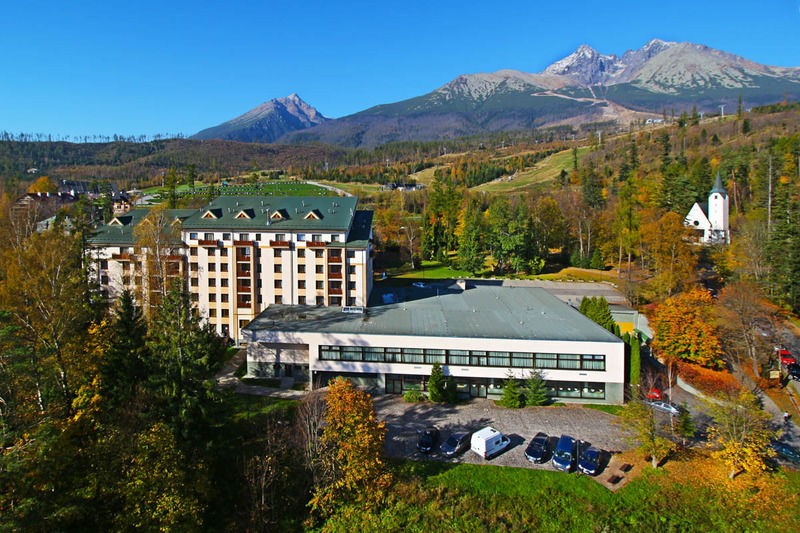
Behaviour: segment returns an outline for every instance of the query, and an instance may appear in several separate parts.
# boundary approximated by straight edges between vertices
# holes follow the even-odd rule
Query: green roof
[[[428,284],[424,287],[374,289],[364,315],[343,313],[340,307],[320,307],[289,305],[271,305],[245,327],[245,331],[307,332],[349,334],[369,334],[504,339],[602,342],[623,343],[623,341],[541,287],[502,287],[494,282],[470,282],[466,291],[445,283]]]
[[[132,246],[134,243],[134,228],[150,211],[150,209],[133,209],[126,213],[115,217],[111,222],[119,221],[122,225],[109,223],[96,229],[88,240],[89,244],[94,245],[109,245]],[[166,216],[173,217],[184,220],[196,212],[196,209],[168,209],[164,211]]]
[[[354,197],[291,196],[284,197],[262,196],[220,196],[199,210],[183,222],[183,229],[233,230],[290,231],[347,231],[350,227],[358,200]],[[209,210],[214,217],[202,218]],[[246,218],[236,218],[242,211],[246,214]],[[276,212],[280,213],[281,219],[273,218]],[[308,217],[309,213],[313,213],[313,217]]]

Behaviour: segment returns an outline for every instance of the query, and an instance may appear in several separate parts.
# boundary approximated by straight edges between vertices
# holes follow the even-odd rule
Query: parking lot
[[[467,404],[455,406],[429,403],[405,403],[401,397],[393,395],[385,395],[374,398],[375,409],[379,418],[387,422],[386,453],[391,457],[433,460],[520,467],[552,469],[551,464],[536,465],[526,460],[524,453],[527,444],[536,433],[542,431],[556,439],[563,433],[582,440],[609,452],[616,452],[630,448],[619,430],[612,422],[615,417],[600,411],[579,407],[533,407],[518,409],[497,408],[490,400],[474,399]],[[453,432],[474,431],[490,424],[511,439],[509,447],[499,455],[487,461],[469,450],[451,459],[443,457],[437,447],[431,454],[421,454],[416,449],[417,431],[429,426],[437,426],[443,440]]]

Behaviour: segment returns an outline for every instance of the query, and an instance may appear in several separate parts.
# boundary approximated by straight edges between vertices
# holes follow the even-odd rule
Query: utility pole
[[[769,160],[769,168],[768,191],[768,234],[771,233],[771,221],[772,199],[772,156],[770,153]]]
[[[724,110],[725,106],[724,104],[719,106],[721,110],[721,118],[724,118]]]

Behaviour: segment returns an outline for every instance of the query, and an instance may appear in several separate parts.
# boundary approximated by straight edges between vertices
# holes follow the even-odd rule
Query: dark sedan
[[[464,451],[470,447],[470,433],[452,433],[445,442],[441,444],[440,449],[443,455],[447,457],[451,457]]]
[[[578,464],[578,470],[583,473],[589,475],[596,475],[599,470],[600,460],[601,454],[600,450],[594,447],[588,447],[582,454]]]
[[[432,451],[438,442],[439,436],[439,430],[435,427],[429,427],[419,432],[417,444],[417,449],[423,453],[428,453]]]
[[[794,464],[800,464],[800,453],[794,448],[787,444],[776,441],[772,441],[771,446],[778,458]]]
[[[548,435],[542,432],[536,434],[527,447],[525,451],[525,457],[530,461],[534,463],[542,463],[545,459],[548,449]]]

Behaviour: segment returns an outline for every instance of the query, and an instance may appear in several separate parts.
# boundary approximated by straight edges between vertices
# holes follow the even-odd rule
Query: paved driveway
[[[400,396],[386,395],[374,398],[375,409],[379,418],[387,421],[386,452],[388,456],[421,459],[444,460],[480,464],[487,462],[469,450],[454,459],[445,459],[437,450],[430,454],[420,454],[416,449],[417,430],[433,425],[439,428],[442,438],[446,439],[452,432],[471,431],[490,425],[511,438],[511,446],[488,463],[505,466],[550,468],[549,463],[543,466],[534,465],[525,459],[524,450],[531,438],[540,430],[557,439],[562,434],[567,434],[577,439],[581,439],[610,452],[625,450],[629,447],[618,429],[612,422],[616,417],[596,410],[577,407],[533,407],[518,409],[508,409],[497,407],[489,400],[475,399],[465,405],[453,406],[426,402],[413,404],[405,403]]]

